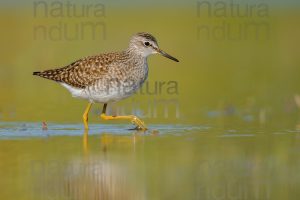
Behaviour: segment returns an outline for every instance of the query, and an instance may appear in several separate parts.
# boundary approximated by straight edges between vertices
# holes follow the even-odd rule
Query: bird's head
[[[141,32],[132,36],[131,40],[130,41],[129,48],[134,50],[135,52],[140,54],[144,57],[146,57],[152,54],[154,54],[158,53],[174,61],[178,62],[180,61],[160,49],[155,38],[155,37],[148,33],[142,32]]]

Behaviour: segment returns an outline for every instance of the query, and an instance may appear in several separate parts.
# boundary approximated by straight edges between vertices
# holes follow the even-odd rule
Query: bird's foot
[[[135,130],[139,130],[144,131],[148,130],[144,122],[135,116],[132,116],[132,118],[131,122],[135,125],[137,126],[133,129]]]
[[[121,119],[125,119],[130,120],[133,124],[137,126],[136,129],[137,130],[141,130],[145,131],[148,130],[144,122],[135,116],[134,115],[124,116],[108,116],[103,113],[100,116],[102,119],[107,120]]]

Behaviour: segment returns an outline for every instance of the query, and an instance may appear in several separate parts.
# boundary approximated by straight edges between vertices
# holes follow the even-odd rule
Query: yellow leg
[[[86,130],[88,130],[88,114],[90,110],[92,103],[89,103],[87,106],[83,115],[83,121],[85,129]]]
[[[106,113],[106,110],[107,104],[104,104],[103,110],[101,115],[100,116],[101,118],[105,120],[109,120],[122,119],[129,120],[138,127],[135,127],[140,130],[147,130],[147,128],[144,122],[135,116],[134,115],[122,116],[108,116],[104,113]]]

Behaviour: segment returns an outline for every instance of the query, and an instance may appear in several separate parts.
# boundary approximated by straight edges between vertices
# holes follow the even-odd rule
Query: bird
[[[155,54],[159,54],[176,62],[180,61],[159,48],[156,38],[152,34],[144,32],[140,32],[133,35],[130,39],[128,47],[124,50],[110,53],[103,53],[96,55],[88,56],[78,60],[66,66],[42,71],[33,72],[33,75],[54,81],[60,84],[64,87],[71,93],[73,97],[84,99],[89,102],[83,114],[83,122],[85,130],[89,130],[88,121],[88,115],[91,108],[92,104],[99,103],[103,104],[102,114],[100,114],[100,118],[104,120],[111,120],[120,119],[129,120],[136,126],[135,129],[144,131],[148,129],[144,122],[135,115],[119,116],[112,115],[112,116],[106,114],[107,105],[110,103],[119,101],[131,96],[143,85],[148,76],[148,68],[147,59],[149,55]]]

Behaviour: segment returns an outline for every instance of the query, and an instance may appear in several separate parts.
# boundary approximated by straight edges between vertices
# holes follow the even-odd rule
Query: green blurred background
[[[0,2],[0,155],[0,199],[195,199],[299,199],[299,177],[300,81],[299,77],[300,71],[300,6],[298,1],[196,1],[192,0],[146,1],[29,1],[13,0]],[[150,32],[156,37],[162,49],[180,60],[176,63],[158,55],[149,57],[149,77],[143,88],[134,96],[110,106],[109,112],[116,114],[136,114],[142,117],[151,129],[159,129],[155,134],[138,135],[126,130],[126,122],[103,122],[98,118],[102,105],[94,106],[89,118],[92,124],[92,135],[83,134],[82,114],[87,102],[72,98],[68,91],[55,82],[32,76],[32,72],[64,66],[84,56],[126,49],[130,36],[139,31]],[[48,122],[49,131],[41,130],[41,121]],[[123,125],[97,125],[95,124],[124,123]]]
[[[112,105],[111,112],[120,113],[135,113],[144,117],[149,123],[219,123],[223,125],[234,123],[254,125],[278,124],[277,119],[285,126],[296,126],[299,121],[299,80],[298,75],[300,71],[299,40],[300,29],[299,25],[300,13],[296,2],[254,1],[171,1],[165,2],[155,1],[151,3],[145,1],[121,2],[97,1],[33,1],[23,2],[1,2],[1,33],[0,85],[1,89],[0,104],[0,120],[9,121],[27,121],[80,122],[86,102],[72,98],[68,92],[57,83],[32,76],[32,72],[64,66],[79,58],[100,53],[121,50],[127,47],[128,41],[132,34],[142,31],[150,32],[157,38],[161,48],[179,59],[178,64],[157,55],[149,57],[150,71],[148,81],[148,95],[140,93],[122,102]],[[168,81],[177,81],[177,93],[168,92]],[[101,106],[94,106],[92,121],[97,123],[96,115],[100,112]],[[159,83],[163,84],[159,93]]]

